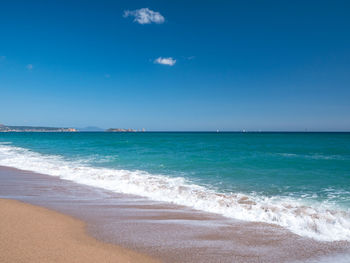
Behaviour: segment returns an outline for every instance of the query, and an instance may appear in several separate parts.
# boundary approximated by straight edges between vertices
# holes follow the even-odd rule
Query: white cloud
[[[160,57],[154,60],[155,65],[156,64],[159,64],[171,66],[175,65],[176,61],[176,60],[171,57],[165,58]]]
[[[128,16],[134,17],[134,22],[136,22],[140,24],[148,24],[155,23],[160,24],[164,23],[165,19],[162,15],[158,12],[153,11],[148,8],[143,8],[135,10],[129,11],[131,10],[125,10],[123,16],[124,17],[130,17]]]
[[[33,69],[33,65],[31,64],[29,64],[25,67],[29,70],[32,70]]]

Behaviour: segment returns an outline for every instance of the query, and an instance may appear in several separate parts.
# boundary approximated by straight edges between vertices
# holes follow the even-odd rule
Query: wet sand
[[[1,213],[0,222],[0,262],[121,262],[149,263],[158,262],[149,257],[117,246],[100,242],[86,234],[84,222],[73,218],[44,208],[23,203],[18,201],[6,199],[0,199],[0,209]]]
[[[87,232],[95,238],[102,241],[115,244],[128,249],[160,259],[164,262],[286,262],[316,262],[323,257],[341,257],[345,253],[349,253],[350,247],[348,242],[319,242],[311,239],[298,236],[278,226],[267,224],[246,222],[225,218],[219,215],[197,211],[190,208],[152,201],[141,197],[114,193],[106,190],[89,187],[49,176],[4,167],[0,167],[0,198],[10,198],[45,207],[75,217],[87,223]]]

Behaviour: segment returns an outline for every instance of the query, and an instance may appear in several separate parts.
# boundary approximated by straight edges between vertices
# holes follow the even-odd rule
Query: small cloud
[[[33,69],[33,65],[31,64],[29,64],[25,67],[30,71]]]
[[[148,24],[155,23],[160,24],[164,23],[165,19],[159,12],[153,11],[148,8],[140,8],[142,9],[132,10],[125,10],[123,16],[124,17],[126,18],[130,16],[135,18],[134,19],[133,21],[138,23],[141,24]]]
[[[6,59],[6,56],[0,56],[0,61],[2,61]]]
[[[106,78],[110,78],[112,76],[109,74],[105,74],[104,77]]]
[[[192,60],[196,57],[194,56],[190,56],[186,58],[189,60]]]
[[[157,64],[172,66],[175,65],[176,61],[176,60],[171,57],[165,58],[160,57],[156,59],[155,58],[154,63]]]

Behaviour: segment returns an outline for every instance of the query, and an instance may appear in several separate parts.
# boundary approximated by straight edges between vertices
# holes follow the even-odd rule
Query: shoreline
[[[85,223],[79,220],[63,214],[38,206],[33,205],[10,199],[0,199],[0,262],[114,262],[155,263],[160,261],[153,259],[148,256],[114,245],[101,242],[88,235],[85,229]]]
[[[328,256],[337,255],[350,252],[349,242],[320,242],[307,238],[300,237],[283,228],[263,223],[244,222],[225,218],[219,215],[198,211],[188,208],[162,202],[158,202],[136,196],[120,194],[102,189],[94,188],[47,175],[0,166],[0,198],[13,199],[52,210],[78,219],[86,224],[86,233],[94,239],[123,248],[167,262],[271,262],[319,262],[314,260]]]
[[[255,168],[247,163],[250,168],[240,168],[240,154],[229,155],[233,145],[229,146],[229,151],[224,153],[225,158],[221,160],[219,148],[215,148],[217,143],[224,148],[227,140],[240,141],[244,136],[231,136],[216,143],[213,136],[196,138],[195,156],[194,161],[187,149],[191,149],[189,144],[191,136],[183,138],[182,155],[177,155],[174,151],[178,151],[177,146],[171,142],[182,137],[178,135],[164,137],[169,143],[169,150],[175,154],[175,158],[163,156],[161,140],[156,136],[134,139],[129,136],[117,139],[121,146],[115,147],[109,143],[111,136],[84,135],[74,138],[58,135],[48,137],[40,143],[41,136],[33,135],[27,136],[13,136],[13,140],[24,143],[25,148],[6,140],[0,144],[1,165],[9,165],[20,169],[48,175],[81,184],[114,192],[140,196],[161,202],[186,206],[201,211],[218,214],[229,218],[252,222],[262,222],[281,226],[298,235],[322,241],[333,241],[350,240],[348,212],[344,209],[338,209],[337,202],[343,200],[350,205],[346,196],[350,191],[350,187],[346,185],[346,178],[339,176],[344,188],[337,188],[338,181],[333,179],[325,180],[310,191],[304,188],[304,173],[311,174],[311,183],[321,176],[327,176],[326,170],[336,169],[338,162],[346,163],[346,156],[321,154],[311,154],[307,155],[292,153],[287,149],[266,156],[262,151],[256,156],[244,151],[247,155],[243,160],[254,159],[269,160],[273,163],[280,163],[280,167],[271,173],[268,169],[275,169],[269,165],[265,168],[264,162],[257,162]],[[144,150],[140,148],[141,153],[140,158],[131,151],[121,152],[129,147],[129,140],[136,142],[149,140],[155,143],[155,149]],[[92,142],[100,139],[104,142],[97,154],[92,151],[89,146],[82,142]],[[200,161],[202,139],[216,149],[212,154],[209,149],[204,151],[205,160]],[[27,137],[39,140],[37,145],[46,149],[43,153],[33,145],[28,148],[25,143]],[[212,160],[212,166],[202,165],[206,160]],[[306,171],[300,168],[304,163],[308,163]],[[283,176],[277,180],[280,168]],[[295,167],[289,167],[289,162],[296,163]],[[347,164],[340,171],[346,173]],[[51,140],[54,144],[50,146],[46,143]],[[326,188],[334,183],[335,188]],[[70,147],[77,142],[77,148]],[[319,165],[323,169],[314,170]],[[139,148],[137,142],[133,147]],[[212,172],[218,176],[211,177]],[[55,147],[60,154],[56,155]],[[263,177],[257,176],[260,172]]]

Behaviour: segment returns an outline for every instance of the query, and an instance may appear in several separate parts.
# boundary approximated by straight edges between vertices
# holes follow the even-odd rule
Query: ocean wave
[[[304,154],[286,153],[279,153],[276,155],[288,158],[298,158],[305,159],[324,160],[347,160],[350,158],[347,158],[341,155],[333,155],[315,154]]]
[[[321,205],[313,206],[307,206],[297,199],[277,197],[268,197],[235,193],[228,194],[220,193],[208,188],[193,183],[182,177],[172,177],[164,175],[151,174],[147,172],[138,170],[123,170],[89,166],[85,161],[69,161],[57,155],[45,155],[26,149],[2,143],[0,147],[0,165],[13,167],[58,177],[78,183],[109,190],[120,193],[132,194],[146,197],[158,201],[162,201],[190,207],[195,209],[218,214],[228,217],[247,221],[271,223],[284,227],[296,234],[324,241],[350,240],[350,215],[349,211],[330,209]]]

